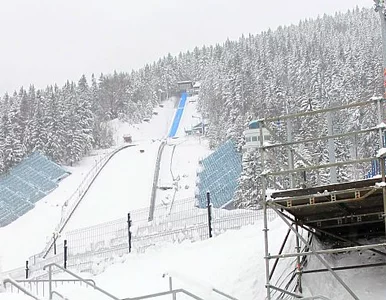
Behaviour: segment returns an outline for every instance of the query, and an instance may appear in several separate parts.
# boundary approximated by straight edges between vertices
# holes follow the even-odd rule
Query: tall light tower
[[[383,57],[383,63],[384,93],[384,98],[386,98],[386,13],[385,0],[374,0],[375,4],[375,12],[379,12],[381,24],[382,39]]]

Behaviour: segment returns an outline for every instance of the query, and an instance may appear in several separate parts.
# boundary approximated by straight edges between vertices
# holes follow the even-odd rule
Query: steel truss
[[[265,271],[267,299],[272,300],[272,292],[277,291],[291,297],[301,299],[328,299],[323,296],[306,297],[302,296],[302,275],[312,273],[329,272],[341,285],[353,299],[360,299],[337,273],[337,271],[362,268],[385,266],[386,263],[376,263],[361,265],[353,265],[334,268],[329,265],[323,255],[327,254],[363,250],[371,251],[386,257],[386,253],[377,248],[386,248],[386,243],[368,244],[364,245],[346,236],[333,233],[335,227],[354,226],[375,222],[384,222],[385,232],[386,234],[386,202],[385,157],[379,157],[380,161],[382,176],[378,181],[383,183],[378,185],[373,183],[356,187],[353,181],[350,187],[332,191],[309,193],[302,191],[299,196],[295,187],[294,179],[296,174],[312,170],[329,169],[331,182],[339,185],[336,179],[336,167],[343,166],[355,166],[359,163],[367,162],[378,158],[374,157],[368,157],[356,158],[345,161],[335,161],[334,139],[345,137],[355,137],[359,134],[366,134],[375,131],[379,136],[379,147],[383,148],[383,137],[385,129],[382,125],[351,132],[334,134],[332,125],[333,121],[331,113],[339,110],[376,104],[379,124],[383,121],[383,111],[382,104],[386,99],[372,99],[368,101],[353,103],[343,106],[259,120],[260,138],[261,143],[259,148],[261,169],[263,170],[260,176],[262,188],[262,198],[264,217]],[[315,114],[327,114],[329,128],[328,135],[302,140],[292,140],[292,119]],[[315,165],[305,159],[294,147],[299,144],[319,141],[327,139],[329,147],[329,162],[321,165]],[[296,258],[295,275],[297,279],[295,290],[274,285],[271,281],[279,260],[290,257]],[[273,210],[282,221],[289,227],[278,254],[269,254],[269,238],[268,209]],[[345,243],[350,246],[332,249],[318,250],[299,233],[299,227],[316,236],[323,235]],[[265,166],[265,159],[274,156],[267,151],[283,146],[287,151],[287,161],[282,170],[266,171]],[[274,180],[279,176],[288,176],[293,193],[287,191],[288,196],[277,199],[266,197],[268,188],[277,187]],[[375,199],[379,202],[381,197],[381,205],[375,208],[371,207],[365,212],[360,214],[348,206]],[[311,255],[315,256],[325,268],[314,270],[303,270],[301,259],[305,259]],[[287,139],[280,138],[272,129],[268,123],[283,120],[287,122]],[[282,253],[292,231],[296,238],[296,252]],[[264,146],[263,139],[263,128],[267,128],[273,137],[280,142]],[[325,209],[322,214],[312,218],[312,210],[306,218],[298,214],[301,209],[311,209],[316,211]],[[294,168],[294,153],[306,164],[301,168]],[[331,207],[336,208],[336,214],[328,215]],[[306,246],[305,251],[301,250],[300,244]],[[270,269],[270,260],[274,260],[274,263]],[[347,221],[342,223],[342,218]]]

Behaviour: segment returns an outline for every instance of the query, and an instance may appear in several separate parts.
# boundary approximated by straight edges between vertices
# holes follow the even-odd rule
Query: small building
[[[254,120],[249,123],[248,128],[248,129],[244,131],[244,135],[245,137],[246,143],[243,148],[246,149],[253,149],[258,148],[261,146],[260,135],[261,134],[260,129],[260,124],[262,123],[257,120]],[[272,138],[268,130],[264,127],[262,129],[263,139],[263,143],[268,141]]]
[[[193,95],[198,95],[199,91],[200,91],[201,83],[199,82],[195,82],[192,88]]]
[[[124,135],[123,136],[124,142],[127,143],[132,143],[132,136],[128,134]]]
[[[191,91],[193,87],[193,82],[191,81],[181,81],[177,83],[178,87],[178,89],[180,93],[187,92]]]

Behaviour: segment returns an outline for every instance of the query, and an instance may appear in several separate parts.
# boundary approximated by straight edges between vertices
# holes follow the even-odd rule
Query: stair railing
[[[200,283],[198,284],[202,286],[207,290],[209,290],[214,293],[222,296],[228,299],[233,300],[238,300],[238,299],[217,289],[207,284]],[[173,284],[173,278],[171,274],[165,273],[164,272],[163,277],[169,276],[169,286],[170,290],[172,290]],[[196,284],[197,282],[198,281],[191,279],[191,280],[184,278],[182,278],[176,274],[174,274],[174,277],[176,277],[180,279],[182,281],[195,281]],[[174,297],[173,300],[175,300]]]
[[[62,299],[66,300],[70,300],[58,292],[56,291],[52,291],[52,295],[56,295]]]
[[[80,281],[92,287],[96,290],[102,293],[112,299],[117,300],[121,300],[120,298],[116,297],[108,292],[102,289],[96,285],[92,283],[91,283],[85,279],[66,269],[55,263],[51,263],[51,264],[44,265],[43,270],[45,270],[48,268],[49,291],[49,300],[52,300],[53,295],[52,282],[52,271],[53,267],[55,267],[68,274],[74,277]]]
[[[14,280],[10,278],[7,278],[3,280],[3,284],[5,287],[7,283],[11,284],[11,285],[16,287],[18,290],[22,292],[26,295],[36,300],[41,300],[41,299],[31,293],[22,286],[19,284]]]

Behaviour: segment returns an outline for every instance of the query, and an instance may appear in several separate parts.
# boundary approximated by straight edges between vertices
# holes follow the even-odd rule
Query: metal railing
[[[175,201],[171,210],[166,205],[157,205],[153,223],[148,221],[148,209],[143,209],[134,211],[130,213],[132,221],[131,233],[132,251],[139,253],[145,252],[149,247],[158,246],[168,243],[180,243],[186,240],[193,242],[204,240],[209,238],[207,210],[194,207],[195,198],[189,198]],[[128,225],[126,217],[86,228],[78,229],[66,233],[68,249],[67,268],[74,268],[79,271],[92,271],[93,262],[106,260],[117,259],[128,253]],[[213,236],[217,236],[229,230],[239,229],[243,226],[254,224],[263,218],[261,210],[237,210],[229,211],[221,209],[212,209],[212,230]],[[51,255],[42,260],[42,253],[34,255],[29,258],[29,272],[34,277],[40,276],[44,265],[51,263],[63,264],[64,250],[63,244],[57,244],[57,255]],[[25,278],[25,268],[19,268],[2,273],[17,279]],[[268,211],[268,216],[270,220],[277,216],[274,212]]]
[[[21,286],[28,291],[32,293],[33,292],[36,296],[40,296],[45,297],[48,289],[47,286],[49,284],[49,280],[45,279],[22,279],[20,280],[13,280],[16,282]],[[55,286],[56,287],[59,285],[63,286],[68,283],[78,283],[81,287],[83,282],[76,279],[52,279],[51,281]],[[11,285],[9,289],[6,286],[5,288],[7,292],[8,290],[12,293],[13,291],[13,285]],[[95,281],[91,279],[84,279],[87,281],[94,285],[95,285]]]
[[[5,287],[7,283],[11,284],[11,285],[16,287],[18,290],[22,292],[26,295],[36,300],[42,300],[28,291],[14,280],[10,278],[7,278],[3,280],[3,284]]]
[[[162,154],[166,143],[165,141],[162,141],[160,145],[157,153],[157,157],[155,167],[153,179],[153,183],[152,187],[150,203],[149,214],[148,220],[151,221],[153,220],[155,207],[156,194],[158,183],[160,167]]]
[[[194,281],[195,284],[200,283],[198,284],[207,290],[209,290],[214,293],[222,296],[227,299],[234,300],[238,300],[238,299],[232,296],[213,287],[203,283],[197,281],[197,280],[190,278],[187,279],[185,275],[184,277],[186,278],[181,278],[175,274],[174,275],[174,276],[183,281],[185,281],[188,283],[187,281]],[[171,292],[173,288],[173,278],[171,274],[165,273],[164,272],[163,277],[169,277],[169,286]]]
[[[44,266],[43,270],[47,269],[48,267],[49,287],[49,300],[52,300],[53,295],[52,282],[52,268],[55,267],[68,274],[72,276],[82,282],[92,287],[96,290],[102,293],[112,299],[117,300],[121,300],[108,292],[102,289],[96,285],[89,282],[81,277],[70,271],[62,267],[55,263],[52,263],[45,266]]]
[[[125,298],[121,300],[139,300],[148,299],[157,298],[162,296],[171,295],[173,296],[173,300],[176,299],[177,294],[183,294],[189,296],[194,299],[199,300],[207,300],[205,299],[200,297],[186,290],[182,289],[178,289],[174,290],[168,291],[163,292],[146,295],[138,297],[129,298]]]
[[[115,300],[138,300],[155,298],[167,295],[173,295],[173,299],[177,299],[174,297],[179,293],[187,295],[194,299],[199,300],[206,300],[199,297],[188,291],[183,289],[179,289],[173,290],[170,284],[170,290],[168,291],[135,297],[121,299],[112,295],[112,294],[102,289],[95,284],[89,283],[89,281],[62,267],[54,263],[45,266],[44,269],[48,268],[49,284],[49,300],[52,300],[55,294],[59,296],[63,299],[67,299],[57,292],[52,290],[52,268],[55,267],[68,274],[74,277],[78,280],[85,283],[85,284],[90,286],[108,297]],[[235,298],[227,298],[233,300],[238,300]],[[35,300],[41,300],[39,299],[35,297]]]
[[[65,203],[72,206],[67,209],[68,211],[62,218],[59,223],[56,227],[54,232],[57,234],[61,233],[76,209],[95,180],[96,178],[113,156],[122,150],[131,147],[136,146],[136,144],[131,144],[122,146],[105,156],[98,162],[94,166],[87,174],[73,194],[69,198]],[[45,247],[43,251],[43,258],[45,258],[54,245],[57,237],[52,237]]]
[[[56,295],[62,299],[66,300],[70,300],[58,292],[56,291],[52,291],[52,296]]]
[[[330,300],[330,299],[324,296],[313,296],[309,297],[305,297],[300,299],[307,300],[315,300],[319,299],[326,300]]]

